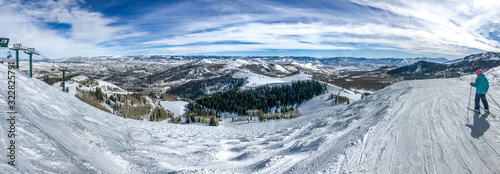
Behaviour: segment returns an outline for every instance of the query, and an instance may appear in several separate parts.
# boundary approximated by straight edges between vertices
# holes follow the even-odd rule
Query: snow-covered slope
[[[188,103],[189,102],[181,101],[161,101],[161,106],[167,110],[173,112],[176,117],[182,117],[185,112],[186,112],[185,110]]]
[[[500,150],[498,118],[485,118],[478,114],[467,113],[466,107],[468,103],[469,87],[468,82],[473,81],[472,77],[465,77],[460,79],[444,79],[401,82],[392,86],[377,95],[386,92],[382,99],[389,101],[380,107],[388,107],[381,113],[374,114],[373,108],[366,111],[360,111],[357,115],[364,117],[380,117],[379,122],[365,132],[361,138],[351,143],[354,148],[348,150],[340,156],[338,164],[334,166],[333,171],[347,171],[376,173],[500,173]],[[488,97],[492,113],[500,113],[498,106]],[[493,96],[500,96],[497,86],[493,86],[489,93]],[[360,119],[361,123],[366,120]]]
[[[76,89],[79,88],[79,89],[88,91],[92,90],[96,90],[97,87],[101,88],[101,91],[105,94],[109,96],[115,94],[127,94],[131,93],[125,90],[120,87],[108,82],[100,80],[96,80],[98,83],[98,85],[89,87],[83,85],[80,87],[81,83],[79,83],[84,81],[89,78],[88,77],[81,75],[78,76],[74,77],[70,80],[65,82],[65,87],[69,87],[69,93],[73,95],[73,97],[76,93]],[[62,81],[58,81],[51,86],[62,90],[61,83],[62,85]]]
[[[263,75],[256,74],[247,70],[243,70],[236,73],[235,73],[233,77],[238,78],[245,78],[245,84],[241,87],[244,88],[254,88],[258,86],[265,85],[273,86],[276,85],[285,84],[289,84],[293,82],[293,81],[304,80],[310,80],[312,79],[312,75],[301,73],[292,76],[282,77],[271,77]]]
[[[468,61],[485,60],[500,60],[500,53],[496,52],[485,52],[487,53],[482,53],[470,55],[463,58],[462,61]]]
[[[122,145],[128,142],[127,132],[121,129],[124,122],[117,117],[99,110],[82,102],[70,94],[64,93],[57,88],[52,87],[39,80],[32,79],[16,70],[16,96],[15,105],[17,113],[15,125],[16,135],[16,155],[15,168],[9,165],[4,151],[0,161],[0,171],[14,173],[40,173],[45,172],[75,173],[88,172],[121,173],[125,171],[134,171],[133,166],[137,165],[121,157],[118,153],[128,150]],[[7,67],[2,63],[0,70],[2,85],[0,85],[0,113],[5,117],[7,111]],[[3,135],[0,140],[0,149],[7,149],[7,144],[11,139],[5,136],[10,129],[10,124],[2,118],[0,131]]]
[[[223,121],[219,127],[200,126],[195,124],[181,125],[123,119],[93,108],[66,93],[18,73],[16,80],[16,105],[19,114],[16,118],[16,146],[16,167],[8,165],[5,150],[0,159],[0,172],[5,173],[42,173],[46,172],[69,173],[159,173],[175,172],[196,173],[391,173],[500,173],[500,157],[500,129],[497,118],[486,118],[466,112],[469,92],[469,83],[475,76],[452,79],[405,81],[387,87],[349,105],[334,105],[326,99],[328,94],[316,97],[299,108],[303,116],[289,120],[273,121],[262,123],[239,124]],[[6,65],[0,65],[0,88],[0,113],[7,113]],[[491,82],[490,94],[495,97],[500,96],[499,83],[500,69],[486,73]],[[8,124],[4,118],[1,124],[0,149],[7,149],[7,139]],[[492,113],[500,113],[500,109],[490,100]]]

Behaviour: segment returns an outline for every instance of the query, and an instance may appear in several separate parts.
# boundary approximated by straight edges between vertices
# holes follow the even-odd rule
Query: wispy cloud
[[[497,29],[500,25],[500,3],[485,0],[463,1],[448,0],[440,1],[421,1],[389,0],[374,1],[362,0],[347,0],[331,1],[327,0],[305,1],[296,0],[286,1],[274,1],[266,0],[244,1],[237,0],[225,1],[198,0],[139,3],[146,6],[133,5],[136,1],[105,4],[105,8],[115,9],[105,11],[88,7],[99,6],[106,2],[92,2],[64,0],[58,1],[51,0],[23,3],[18,0],[8,1],[0,0],[0,14],[7,18],[0,18],[0,22],[8,24],[13,27],[0,28],[0,34],[10,36],[14,42],[32,43],[54,56],[129,54],[197,54],[201,53],[246,52],[271,53],[277,50],[282,52],[300,50],[313,54],[317,51],[328,56],[357,56],[355,55],[327,55],[325,50],[346,50],[345,53],[379,51],[386,51],[388,57],[392,53],[422,56],[444,56],[454,58],[479,51],[500,51],[500,42]]]
[[[486,51],[500,51],[500,45],[498,41],[488,39],[484,36],[491,28],[490,24],[494,23],[498,23],[500,13],[497,9],[499,4],[491,4],[487,7],[479,5],[475,2],[472,4],[462,3],[456,4],[456,2],[448,1],[423,2],[401,1],[375,1],[353,0],[353,2],[361,5],[373,7],[387,11],[399,16],[406,18],[406,22],[395,24],[394,25],[402,26],[403,29],[408,31],[396,32],[399,35],[406,35],[411,38],[410,42],[418,44],[428,45],[440,49],[449,50],[451,55],[454,51],[462,54],[467,53],[466,48],[473,48]],[[418,28],[412,29],[407,29],[415,23],[419,23]],[[414,51],[414,49],[406,48],[410,51]],[[388,29],[393,31],[395,29]],[[425,51],[432,51],[427,49]],[[439,2],[439,4],[434,3]]]
[[[0,15],[5,17],[0,18],[0,22],[6,26],[0,28],[0,34],[11,39],[11,43],[21,43],[35,48],[45,55],[50,56],[66,56],[89,55],[100,55],[117,53],[120,46],[108,47],[99,46],[101,43],[115,40],[141,36],[146,32],[130,32],[133,28],[129,26],[114,26],[116,19],[108,18],[99,13],[86,10],[79,7],[77,2],[68,0],[58,1],[49,0],[23,3],[17,0],[12,1],[2,1],[0,8]],[[69,30],[61,32],[56,29],[50,28],[46,23],[63,24],[70,26]]]
[[[357,10],[364,10],[364,13],[356,12],[354,13],[362,16],[352,17],[352,13],[347,13],[342,16],[328,15],[329,9],[315,9],[281,6],[274,6],[264,3],[259,5],[266,13],[244,18],[233,15],[228,15],[212,17],[209,22],[193,22],[186,25],[193,33],[189,33],[143,42],[142,45],[166,45],[165,51],[182,50],[185,54],[211,51],[204,48],[202,52],[199,47],[208,48],[218,47],[213,52],[230,51],[236,51],[232,46],[211,45],[224,41],[233,41],[240,51],[274,49],[295,49],[308,42],[308,49],[366,49],[389,48],[415,54],[459,56],[469,54],[471,49],[475,49],[487,51],[500,51],[499,41],[489,39],[482,33],[488,29],[488,24],[494,23],[498,20],[499,12],[483,5],[468,4],[464,3],[457,6],[450,2],[443,2],[438,4],[430,2],[384,1],[371,1],[353,0],[352,3],[360,5]],[[241,42],[247,42],[256,43],[250,46],[246,44],[237,44]],[[336,11],[332,11],[337,15],[341,14]],[[272,20],[284,21],[277,23]],[[367,48],[363,45],[372,45]],[[476,8],[481,8],[478,13]],[[232,21],[244,21],[239,23]],[[213,30],[203,31],[209,28]]]

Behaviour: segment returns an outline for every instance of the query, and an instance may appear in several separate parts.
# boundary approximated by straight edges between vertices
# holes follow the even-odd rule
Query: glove
[[[474,86],[474,83],[470,83],[471,86]]]

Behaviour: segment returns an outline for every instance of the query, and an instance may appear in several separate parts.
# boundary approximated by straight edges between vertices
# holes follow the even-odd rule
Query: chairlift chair
[[[55,71],[55,63],[54,61],[52,66],[51,71]]]

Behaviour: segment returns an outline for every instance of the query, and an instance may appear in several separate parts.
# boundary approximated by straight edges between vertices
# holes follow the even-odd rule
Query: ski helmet
[[[476,71],[476,75],[482,74],[482,72],[483,74],[482,69],[480,69]]]

